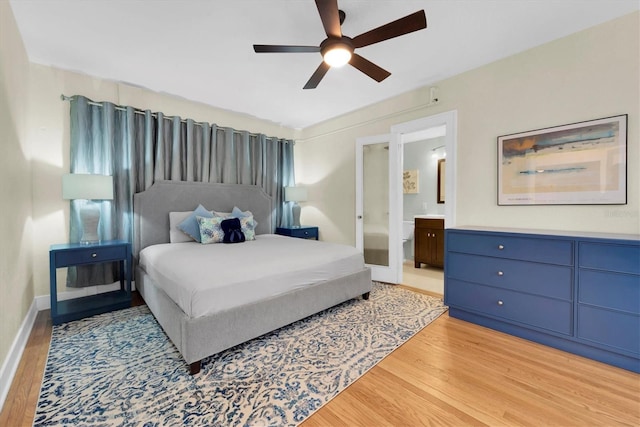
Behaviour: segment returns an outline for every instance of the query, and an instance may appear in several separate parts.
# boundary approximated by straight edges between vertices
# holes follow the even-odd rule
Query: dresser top
[[[465,225],[450,228],[449,230],[494,232],[523,234],[540,236],[542,235],[563,237],[580,238],[610,239],[615,240],[621,240],[640,241],[640,235],[636,234],[611,233],[601,232],[589,232],[579,231],[557,230],[530,229],[522,228],[494,227],[485,226]]]

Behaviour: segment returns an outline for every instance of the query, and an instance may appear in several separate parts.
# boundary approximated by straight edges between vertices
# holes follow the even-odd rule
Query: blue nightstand
[[[54,325],[91,316],[98,314],[129,307],[131,306],[131,245],[127,241],[115,240],[91,244],[70,243],[50,245],[50,282],[51,316]],[[56,268],[104,263],[106,262],[120,262],[120,290],[73,299],[61,301],[57,301],[57,287]]]
[[[302,226],[300,227],[292,228],[286,227],[276,227],[276,234],[292,237],[308,239],[312,239],[319,240],[319,231],[318,227],[310,226]]]

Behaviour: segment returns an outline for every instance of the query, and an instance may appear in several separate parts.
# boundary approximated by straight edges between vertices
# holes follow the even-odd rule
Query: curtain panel
[[[290,225],[290,210],[284,208],[284,187],[294,185],[293,141],[233,129],[174,116],[168,117],[161,112],[141,111],[129,106],[120,106],[107,102],[95,102],[83,96],[75,95],[70,98],[70,130],[71,146],[70,172],[112,175],[114,182],[114,200],[98,202],[101,212],[99,231],[102,240],[120,239],[133,242],[133,194],[148,189],[156,180],[167,180],[260,185],[274,200],[274,215],[277,225]],[[69,268],[67,286],[74,287],[114,283],[119,276],[117,263],[102,265]],[[70,214],[70,242],[79,242],[82,232],[78,211],[86,201],[72,199]]]

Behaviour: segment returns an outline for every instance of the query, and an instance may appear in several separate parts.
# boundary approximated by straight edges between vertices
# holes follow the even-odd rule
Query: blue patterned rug
[[[189,376],[187,365],[145,306],[118,311],[53,327],[52,340],[34,421],[35,426],[89,425],[96,426],[155,426],[204,425],[219,426],[298,425],[447,309],[441,300],[394,286],[375,283],[370,300],[352,300],[206,359],[199,375]]]

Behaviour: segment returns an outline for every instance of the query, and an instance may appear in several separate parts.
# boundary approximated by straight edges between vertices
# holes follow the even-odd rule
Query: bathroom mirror
[[[437,204],[444,204],[445,202],[445,159],[439,159],[437,166]]]

